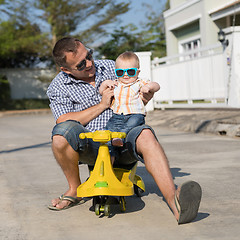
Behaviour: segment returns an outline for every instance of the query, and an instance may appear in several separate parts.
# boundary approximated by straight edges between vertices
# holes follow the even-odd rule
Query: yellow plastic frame
[[[121,132],[111,132],[108,130],[102,130],[98,131],[86,133],[82,133],[78,136],[82,139],[86,138],[90,138],[96,142],[100,142],[100,145],[98,154],[94,168],[90,175],[89,179],[78,187],[77,192],[77,197],[88,197],[105,195],[108,196],[130,196],[134,194],[134,184],[140,187],[144,192],[145,188],[144,183],[140,177],[136,175],[137,164],[130,170],[123,169],[119,168],[113,168],[110,157],[109,150],[107,143],[109,141],[113,138],[125,138],[126,134]]]

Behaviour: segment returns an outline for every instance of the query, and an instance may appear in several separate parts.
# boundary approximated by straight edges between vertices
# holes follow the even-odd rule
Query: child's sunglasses
[[[122,69],[118,68],[120,69],[115,69],[115,73],[117,77],[123,77],[125,73],[126,72],[129,77],[134,77],[136,75],[138,68],[134,68]]]

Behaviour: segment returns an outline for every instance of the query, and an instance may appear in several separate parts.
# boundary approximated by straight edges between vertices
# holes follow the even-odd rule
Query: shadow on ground
[[[143,181],[144,181],[146,190],[143,194],[144,195],[146,195],[154,193],[161,197],[163,197],[163,196],[156,184],[151,175],[149,174],[144,166],[138,166],[137,170],[137,174],[141,177],[142,177]],[[191,173],[181,172],[181,168],[172,168],[170,169],[173,177],[173,179],[180,177],[189,176],[190,174]]]
[[[24,150],[38,148],[45,147],[51,144],[51,142],[45,142],[47,143],[36,144],[28,146],[17,148],[15,148],[13,149],[0,151],[0,154],[6,153],[10,153]]]

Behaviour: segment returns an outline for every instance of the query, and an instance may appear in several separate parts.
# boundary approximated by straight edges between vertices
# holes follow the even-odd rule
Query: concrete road
[[[193,223],[178,226],[174,218],[151,177],[146,171],[143,165],[139,163],[138,172],[144,179],[146,186],[146,191],[142,198],[133,197],[127,197],[127,210],[124,214],[117,211],[110,217],[97,217],[90,209],[93,201],[89,200],[82,205],[60,212],[54,212],[46,209],[51,199],[60,195],[68,188],[64,177],[51,152],[50,135],[54,123],[51,113],[47,114],[1,116],[0,121],[0,187],[1,195],[0,206],[1,210],[0,227],[0,239],[21,240],[51,240],[82,239],[87,240],[100,239],[150,239],[192,239],[225,239],[230,240],[239,239],[240,233],[240,195],[239,191],[240,153],[240,143],[239,138],[231,138],[224,136],[207,135],[176,131],[154,126],[157,135],[165,150],[170,162],[171,169],[176,186],[190,179],[198,181],[201,185],[203,190],[203,196],[198,215]],[[81,165],[80,170],[83,182],[88,176],[86,166]]]

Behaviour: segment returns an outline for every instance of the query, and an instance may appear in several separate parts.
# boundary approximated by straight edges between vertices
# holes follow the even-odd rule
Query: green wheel
[[[105,205],[104,208],[104,214],[105,216],[109,216],[110,214],[110,205]]]
[[[95,213],[98,217],[100,214],[100,204],[96,204],[95,207]]]

